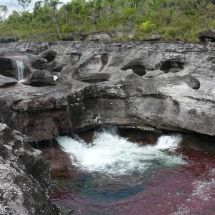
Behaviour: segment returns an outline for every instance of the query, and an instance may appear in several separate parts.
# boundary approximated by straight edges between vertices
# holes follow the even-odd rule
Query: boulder
[[[61,39],[64,41],[74,41],[74,35],[73,34],[69,34]]]
[[[19,41],[19,38],[13,37],[1,37],[0,39],[0,43],[4,43],[17,42]]]
[[[198,36],[200,40],[200,41],[205,42],[206,41],[215,42],[215,30],[213,29],[211,30],[207,30],[199,32]]]
[[[145,38],[142,40],[144,41],[158,41],[162,40],[163,37],[159,34],[154,34],[150,36],[151,37]]]
[[[89,35],[89,40],[94,41],[109,41],[111,39],[109,35],[107,33],[103,32],[94,32]]]
[[[18,132],[9,128],[7,125],[0,123],[0,181],[1,179],[0,188],[1,201],[0,206],[0,214],[26,214],[30,215],[41,214],[51,214],[55,215],[59,214],[59,212],[49,199],[50,192],[51,180],[49,173],[49,168],[42,155],[40,151],[32,148],[26,141],[25,136]]]
[[[84,33],[71,33],[61,39],[64,41],[71,41],[78,40],[83,41],[87,38],[88,34]]]
[[[55,85],[56,83],[53,76],[49,71],[43,70],[35,70],[30,79],[29,78],[29,83],[31,86],[35,86],[39,87]]]

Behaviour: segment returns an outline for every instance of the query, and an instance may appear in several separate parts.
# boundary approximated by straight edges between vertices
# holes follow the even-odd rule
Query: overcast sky
[[[4,5],[8,7],[12,7],[13,8],[19,7],[18,2],[17,0],[0,0],[0,5]],[[31,0],[31,2],[28,7],[30,9],[32,9],[33,8],[36,1],[39,1],[37,0]],[[70,0],[60,0],[61,2],[66,3],[72,1]],[[20,8],[16,8],[18,9]]]

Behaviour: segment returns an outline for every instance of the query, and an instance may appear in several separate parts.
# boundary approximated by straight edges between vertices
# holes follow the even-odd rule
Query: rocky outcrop
[[[12,112],[13,126],[33,140],[45,140],[54,138],[58,135],[70,132],[72,127],[73,132],[82,131],[97,126],[109,124],[124,126],[139,126],[145,128],[178,131],[189,133],[193,132],[213,136],[215,135],[215,125],[214,121],[215,103],[214,89],[215,47],[212,43],[158,42],[126,42],[122,43],[92,42],[74,42],[36,43],[15,43],[2,46],[0,50],[2,58],[12,59],[18,53],[25,63],[27,74],[25,85],[20,83],[6,88],[0,88],[0,99],[4,101]],[[45,71],[55,85],[51,86],[50,82],[45,82],[46,74],[37,80],[37,84],[26,85],[32,82],[32,75],[38,71]],[[53,82],[52,75],[58,76],[58,81]],[[7,55],[4,50],[8,50]]]
[[[94,32],[89,35],[89,40],[94,41],[109,41],[110,39],[110,37],[107,33],[103,32]]]
[[[17,80],[13,78],[5,77],[7,76],[0,75],[0,88],[3,87],[12,86],[10,85],[15,85],[17,82]]]
[[[213,72],[214,66],[213,62],[214,46],[211,44],[185,43],[180,42],[176,43],[137,43],[115,44],[109,45],[108,61],[102,72],[109,73],[111,77],[107,81],[80,87],[75,93],[69,95],[68,99],[70,106],[71,121],[74,129],[80,130],[89,128],[94,126],[106,124],[129,125],[133,124],[140,125],[147,125],[156,128],[168,130],[190,132],[195,132],[214,136],[214,126],[213,119],[214,107],[213,82],[214,76]],[[104,47],[100,46],[101,50],[100,53],[107,54]],[[79,74],[87,73],[90,71],[80,69]],[[69,70],[73,75],[76,71]],[[97,69],[97,63],[94,68]]]
[[[206,41],[215,42],[215,30],[214,29],[212,30],[207,30],[199,32],[198,36],[200,40],[200,41],[205,42]]]
[[[42,152],[45,159],[50,166],[50,170],[51,176],[55,178],[56,177],[72,178],[73,174],[75,174],[75,172],[70,170],[72,170],[72,165],[71,160],[69,156],[66,152],[63,152],[61,148],[55,140],[52,144],[52,147],[40,147],[40,149]]]
[[[36,70],[29,79],[29,82],[28,83],[33,86],[41,87],[44,86],[48,86],[55,85],[56,83],[53,76],[49,71],[45,70]]]
[[[83,134],[84,139],[88,141],[92,138],[89,131],[96,127],[106,125],[118,125],[125,136],[135,139],[154,142],[157,136],[164,131],[178,131],[183,133],[184,143],[194,148],[201,148],[199,143],[209,150],[214,152],[215,121],[215,72],[215,47],[214,43],[156,42],[126,42],[122,43],[94,42],[72,42],[39,43],[22,43],[0,44],[0,72],[1,76],[0,99],[0,122],[8,124],[22,133],[14,131],[4,125],[0,124],[0,170],[3,183],[0,183],[1,196],[0,207],[0,214],[36,214],[54,214],[58,213],[47,197],[50,185],[50,179],[47,174],[48,168],[39,152],[26,144],[26,140],[33,142],[53,139],[59,135],[75,132],[83,132],[87,130],[89,135]],[[56,154],[45,151],[44,153],[51,165],[53,175],[71,176],[69,159],[60,159],[65,156],[57,149]],[[25,82],[15,81],[16,72],[12,62],[17,59],[21,60],[25,67]],[[59,79],[54,83],[54,75]],[[26,134],[26,138],[21,133]],[[62,169],[67,171],[62,173]]]
[[[0,43],[5,43],[14,42],[18,42],[19,40],[19,38],[13,37],[0,37]]]
[[[143,41],[158,41],[162,40],[163,37],[159,34],[157,33],[158,34],[154,34],[147,38],[144,38]]]
[[[0,194],[1,198],[0,205],[0,214],[24,214],[28,215],[43,214],[51,214],[55,215],[60,214],[56,208],[51,202],[48,196],[50,192],[51,179],[49,173],[49,168],[42,155],[40,151],[34,149],[27,144],[25,136],[18,132],[9,128],[7,125],[0,123],[0,182]]]
[[[14,123],[12,119],[13,112],[4,100],[0,100],[1,113],[0,116],[0,123],[6,124],[11,128],[15,128]]]
[[[81,33],[71,33],[62,38],[63,41],[68,41],[81,40],[82,41],[86,39],[88,35],[89,34]]]

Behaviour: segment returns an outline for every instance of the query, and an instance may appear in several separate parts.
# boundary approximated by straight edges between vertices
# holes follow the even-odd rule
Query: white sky
[[[18,6],[19,8],[18,1],[16,0],[0,0],[0,5],[3,5],[11,8],[15,8],[19,9]],[[31,2],[28,7],[30,10],[34,7],[35,2],[39,0],[31,0]],[[66,3],[72,1],[70,0],[60,0],[61,2]]]

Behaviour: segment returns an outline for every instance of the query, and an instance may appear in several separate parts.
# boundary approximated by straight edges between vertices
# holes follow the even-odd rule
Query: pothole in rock
[[[84,82],[91,83],[97,83],[101,82],[108,81],[110,77],[110,74],[106,73],[93,73],[89,74],[84,74],[78,77],[77,80]]]
[[[52,50],[50,50],[46,51],[45,53],[43,53],[42,57],[46,59],[47,61],[47,63],[49,63],[53,61],[54,61],[55,58],[57,54],[57,52]]]
[[[199,81],[195,78],[191,76],[190,76],[186,78],[185,81],[189,87],[195,90],[198,90],[200,87],[201,86]]]
[[[184,69],[184,67],[185,63],[183,62],[178,61],[173,59],[169,60],[168,60],[161,63],[161,65],[160,70],[165,72],[166,73],[175,73],[179,72]]]
[[[99,54],[95,54],[92,56],[79,66],[79,70],[82,72],[85,72],[87,69],[89,73],[91,71],[94,72],[101,72],[104,68],[108,62],[108,56],[107,54],[97,55]]]
[[[17,78],[16,75],[13,63],[13,61],[9,59],[5,58],[0,58],[0,67],[5,69],[1,69],[0,74],[7,77],[14,78],[16,79]]]
[[[129,64],[131,65],[126,65],[121,68],[121,70],[125,70],[132,69],[133,72],[139,76],[143,76],[147,73],[146,72],[145,66],[138,64]]]
[[[108,55],[107,54],[103,54],[102,56],[101,54],[101,61],[102,63],[101,67],[99,71],[102,71],[107,64],[108,62]]]

